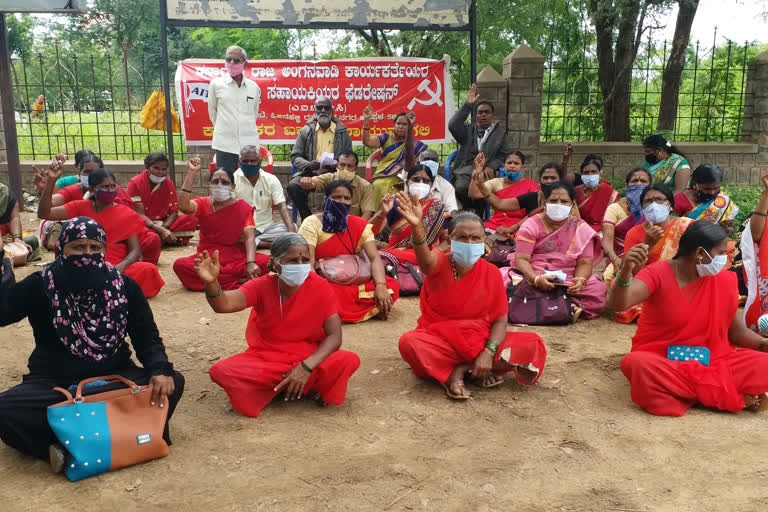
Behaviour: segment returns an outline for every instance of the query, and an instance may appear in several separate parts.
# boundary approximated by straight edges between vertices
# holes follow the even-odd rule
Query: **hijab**
[[[97,363],[112,358],[125,341],[127,325],[128,308],[123,276],[105,258],[103,253],[76,255],[63,255],[63,247],[68,243],[81,238],[101,242],[106,246],[107,238],[103,227],[96,221],[88,217],[76,217],[65,222],[57,245],[62,249],[55,260],[42,271],[45,290],[53,312],[53,323],[57,336],[72,354],[82,359]]]

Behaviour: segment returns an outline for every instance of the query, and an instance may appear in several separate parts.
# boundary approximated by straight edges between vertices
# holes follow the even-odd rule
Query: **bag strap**
[[[418,272],[414,268],[409,262],[403,262],[410,274],[418,285],[421,290],[423,283],[423,276]]]
[[[73,398],[70,392],[66,389],[59,387],[54,387],[53,390],[61,393],[64,394],[68,401],[73,401]]]
[[[120,375],[109,375],[107,376],[102,376],[85,379],[79,382],[74,400],[79,401],[83,401],[82,390],[84,385],[94,381],[103,380],[109,382],[119,381],[125,384],[135,393],[140,391],[140,387],[133,382]]]

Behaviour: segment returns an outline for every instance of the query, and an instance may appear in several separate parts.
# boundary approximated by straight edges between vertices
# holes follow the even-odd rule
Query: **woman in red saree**
[[[485,181],[485,189],[481,190],[475,183],[470,182],[469,195],[471,199],[482,199],[490,193],[501,199],[515,198],[524,194],[540,191],[540,187],[534,180],[522,177],[525,160],[524,154],[519,151],[514,151],[507,156],[503,168],[499,169],[500,177]],[[526,215],[526,210],[521,208],[507,211],[495,210],[493,216],[484,224],[487,230],[500,234],[507,234],[507,228],[514,226],[524,219]]]
[[[470,212],[461,212],[453,220],[451,231],[451,254],[430,250],[426,244],[415,244],[415,251],[420,268],[426,277],[421,294],[421,315],[416,329],[402,335],[398,344],[401,355],[419,377],[434,378],[444,386],[449,397],[455,399],[467,399],[470,395],[463,380],[469,375],[483,388],[493,387],[503,382],[502,374],[513,370],[521,384],[533,384],[538,380],[545,364],[546,350],[541,338],[535,333],[507,332],[507,298],[500,274],[495,266],[480,258],[484,252],[484,227],[480,218]],[[400,192],[398,199],[401,211],[411,226],[416,241],[424,240],[425,233],[421,220],[423,211],[417,196],[409,197]]]
[[[107,243],[106,260],[115,266],[117,270],[133,278],[139,285],[147,298],[155,297],[165,284],[155,264],[141,261],[141,253],[138,236],[145,230],[143,220],[132,209],[113,203],[117,194],[115,177],[107,169],[99,169],[90,173],[89,190],[92,199],[71,201],[62,206],[52,206],[52,191],[56,181],[61,175],[63,161],[54,160],[48,170],[47,180],[41,196],[38,208],[38,218],[59,221],[80,216],[89,217],[99,222],[107,233]]]
[[[373,233],[377,235],[384,230],[385,226],[389,228],[390,234],[387,248],[378,252],[387,267],[397,268],[399,263],[407,262],[417,266],[418,262],[414,250],[411,226],[400,212],[394,195],[388,193],[381,202],[381,208],[369,221],[373,227]],[[445,220],[449,213],[440,199],[427,197],[434,181],[428,167],[422,164],[417,164],[409,170],[406,182],[406,187],[412,195],[417,195],[422,206],[422,225],[425,231],[426,244],[431,248],[435,248],[440,242],[440,236]]]
[[[626,309],[635,304],[643,303],[643,312],[633,339],[631,352],[622,359],[621,368],[630,383],[632,400],[653,415],[681,416],[696,403],[736,413],[747,407],[759,410],[768,407],[768,354],[762,353],[768,346],[765,339],[746,328],[743,317],[738,311],[738,291],[736,274],[722,271],[727,260],[727,233],[721,226],[707,221],[695,221],[683,235],[674,259],[657,262],[644,268],[633,278],[633,272],[645,265],[648,255],[648,245],[639,243],[626,254],[608,305],[617,310]],[[703,357],[696,359],[685,357],[689,348]]]
[[[582,163],[580,173],[583,184],[576,187],[576,202],[582,219],[586,222],[597,232],[601,231],[607,207],[618,200],[618,192],[611,186],[609,182],[600,178],[603,166],[603,159],[597,154],[588,154]]]
[[[209,184],[211,193],[210,197],[200,197],[190,198],[192,187],[200,171],[200,157],[196,156],[188,161],[187,173],[179,198],[179,210],[186,214],[194,216],[198,219],[200,230],[196,255],[179,258],[173,263],[173,270],[186,289],[194,291],[203,291],[204,284],[195,271],[195,258],[205,251],[212,253],[217,250],[220,255],[220,273],[218,278],[225,290],[235,289],[244,282],[265,273],[268,256],[256,253],[255,231],[253,215],[253,207],[243,200],[233,199],[232,194],[234,184],[225,170],[217,169],[210,176]]]
[[[339,350],[342,342],[342,328],[333,291],[325,280],[311,271],[309,248],[305,240],[297,233],[286,233],[275,239],[270,250],[270,270],[276,272],[249,281],[237,290],[224,291],[217,278],[220,270],[218,251],[211,258],[205,250],[196,260],[196,269],[205,289],[208,302],[216,313],[227,313],[252,308],[246,329],[247,351],[215,363],[209,370],[210,378],[226,391],[235,410],[247,416],[257,417],[265,406],[282,391],[286,400],[300,399],[307,394],[320,404],[344,404],[349,377],[359,368],[360,360],[355,353]]]
[[[385,320],[388,319],[392,306],[399,296],[399,285],[398,281],[386,275],[384,267],[376,247],[371,225],[365,219],[348,214],[352,203],[352,186],[348,181],[336,180],[327,185],[323,213],[309,217],[304,220],[299,231],[309,244],[310,256],[310,263],[314,269],[317,261],[330,258],[365,254],[370,262],[371,279],[362,285],[338,283],[328,279],[336,297],[342,322],[358,323],[375,316]]]
[[[164,244],[179,245],[188,245],[190,240],[198,226],[198,220],[194,215],[178,215],[178,202],[176,190],[174,183],[166,177],[168,168],[168,157],[162,152],[152,152],[144,160],[145,171],[130,180],[127,187],[127,191],[132,200],[136,212],[144,218],[147,228],[157,234]]]

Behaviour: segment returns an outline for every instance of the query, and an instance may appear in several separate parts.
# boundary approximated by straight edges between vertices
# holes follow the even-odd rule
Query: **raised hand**
[[[649,222],[650,221],[646,221],[642,224],[646,234],[645,239],[645,243],[650,246],[654,246],[664,235],[664,231],[662,227],[656,225]]]
[[[373,113],[373,109],[370,100],[365,108],[364,107],[363,114],[363,121],[370,121],[372,117]]]
[[[485,175],[485,171],[481,168],[476,167],[472,174],[471,181],[478,189],[483,197],[490,196],[491,192],[488,188],[485,183],[486,178]]]
[[[473,83],[470,88],[467,98],[466,102],[471,105],[475,103],[479,98],[479,95],[477,91],[477,85]]]
[[[381,200],[381,210],[385,215],[390,213],[394,207],[395,195],[391,193],[387,193]]]
[[[198,174],[201,169],[201,159],[199,153],[188,159],[187,166],[188,173],[194,174]]]
[[[63,175],[63,165],[66,160],[65,157],[63,161],[59,158],[61,154],[57,154],[51,162],[48,168],[46,175],[47,179],[55,182],[57,180]]]
[[[411,125],[413,125],[416,117],[415,112],[412,111],[407,113],[406,117]]]
[[[476,157],[475,156],[474,163],[475,169],[478,169],[483,170],[485,167],[486,161],[486,157],[484,153],[483,152],[479,152]]]
[[[567,143],[564,147],[562,151],[562,158],[564,161],[568,161],[571,156],[573,152],[573,147],[571,143]]]
[[[207,284],[212,283],[216,281],[220,272],[219,254],[218,250],[214,251],[212,258],[206,249],[199,256],[195,258],[195,270],[202,281]]]
[[[647,261],[649,252],[649,245],[642,243],[634,246],[623,256],[621,270],[622,274],[626,271],[631,273],[633,276],[638,271],[644,267]]]
[[[47,182],[47,177],[46,172],[34,166],[32,168],[35,174],[33,181],[35,187],[40,194],[43,191]]]
[[[423,212],[423,208],[417,196],[410,197],[403,192],[400,192],[396,195],[399,212],[411,226],[420,225],[422,222]]]

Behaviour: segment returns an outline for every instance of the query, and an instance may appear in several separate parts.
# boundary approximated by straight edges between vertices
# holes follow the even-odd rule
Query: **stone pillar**
[[[768,166],[768,50],[759,55],[755,62],[750,68],[748,73],[746,93],[747,95],[744,109],[743,128],[743,141],[759,145],[755,162],[757,166]]]
[[[526,156],[526,176],[530,177],[537,165],[536,158],[540,136],[542,105],[542,89],[545,58],[526,44],[522,44],[503,60],[503,77],[507,84],[507,126],[508,142],[513,149],[522,151]]]

